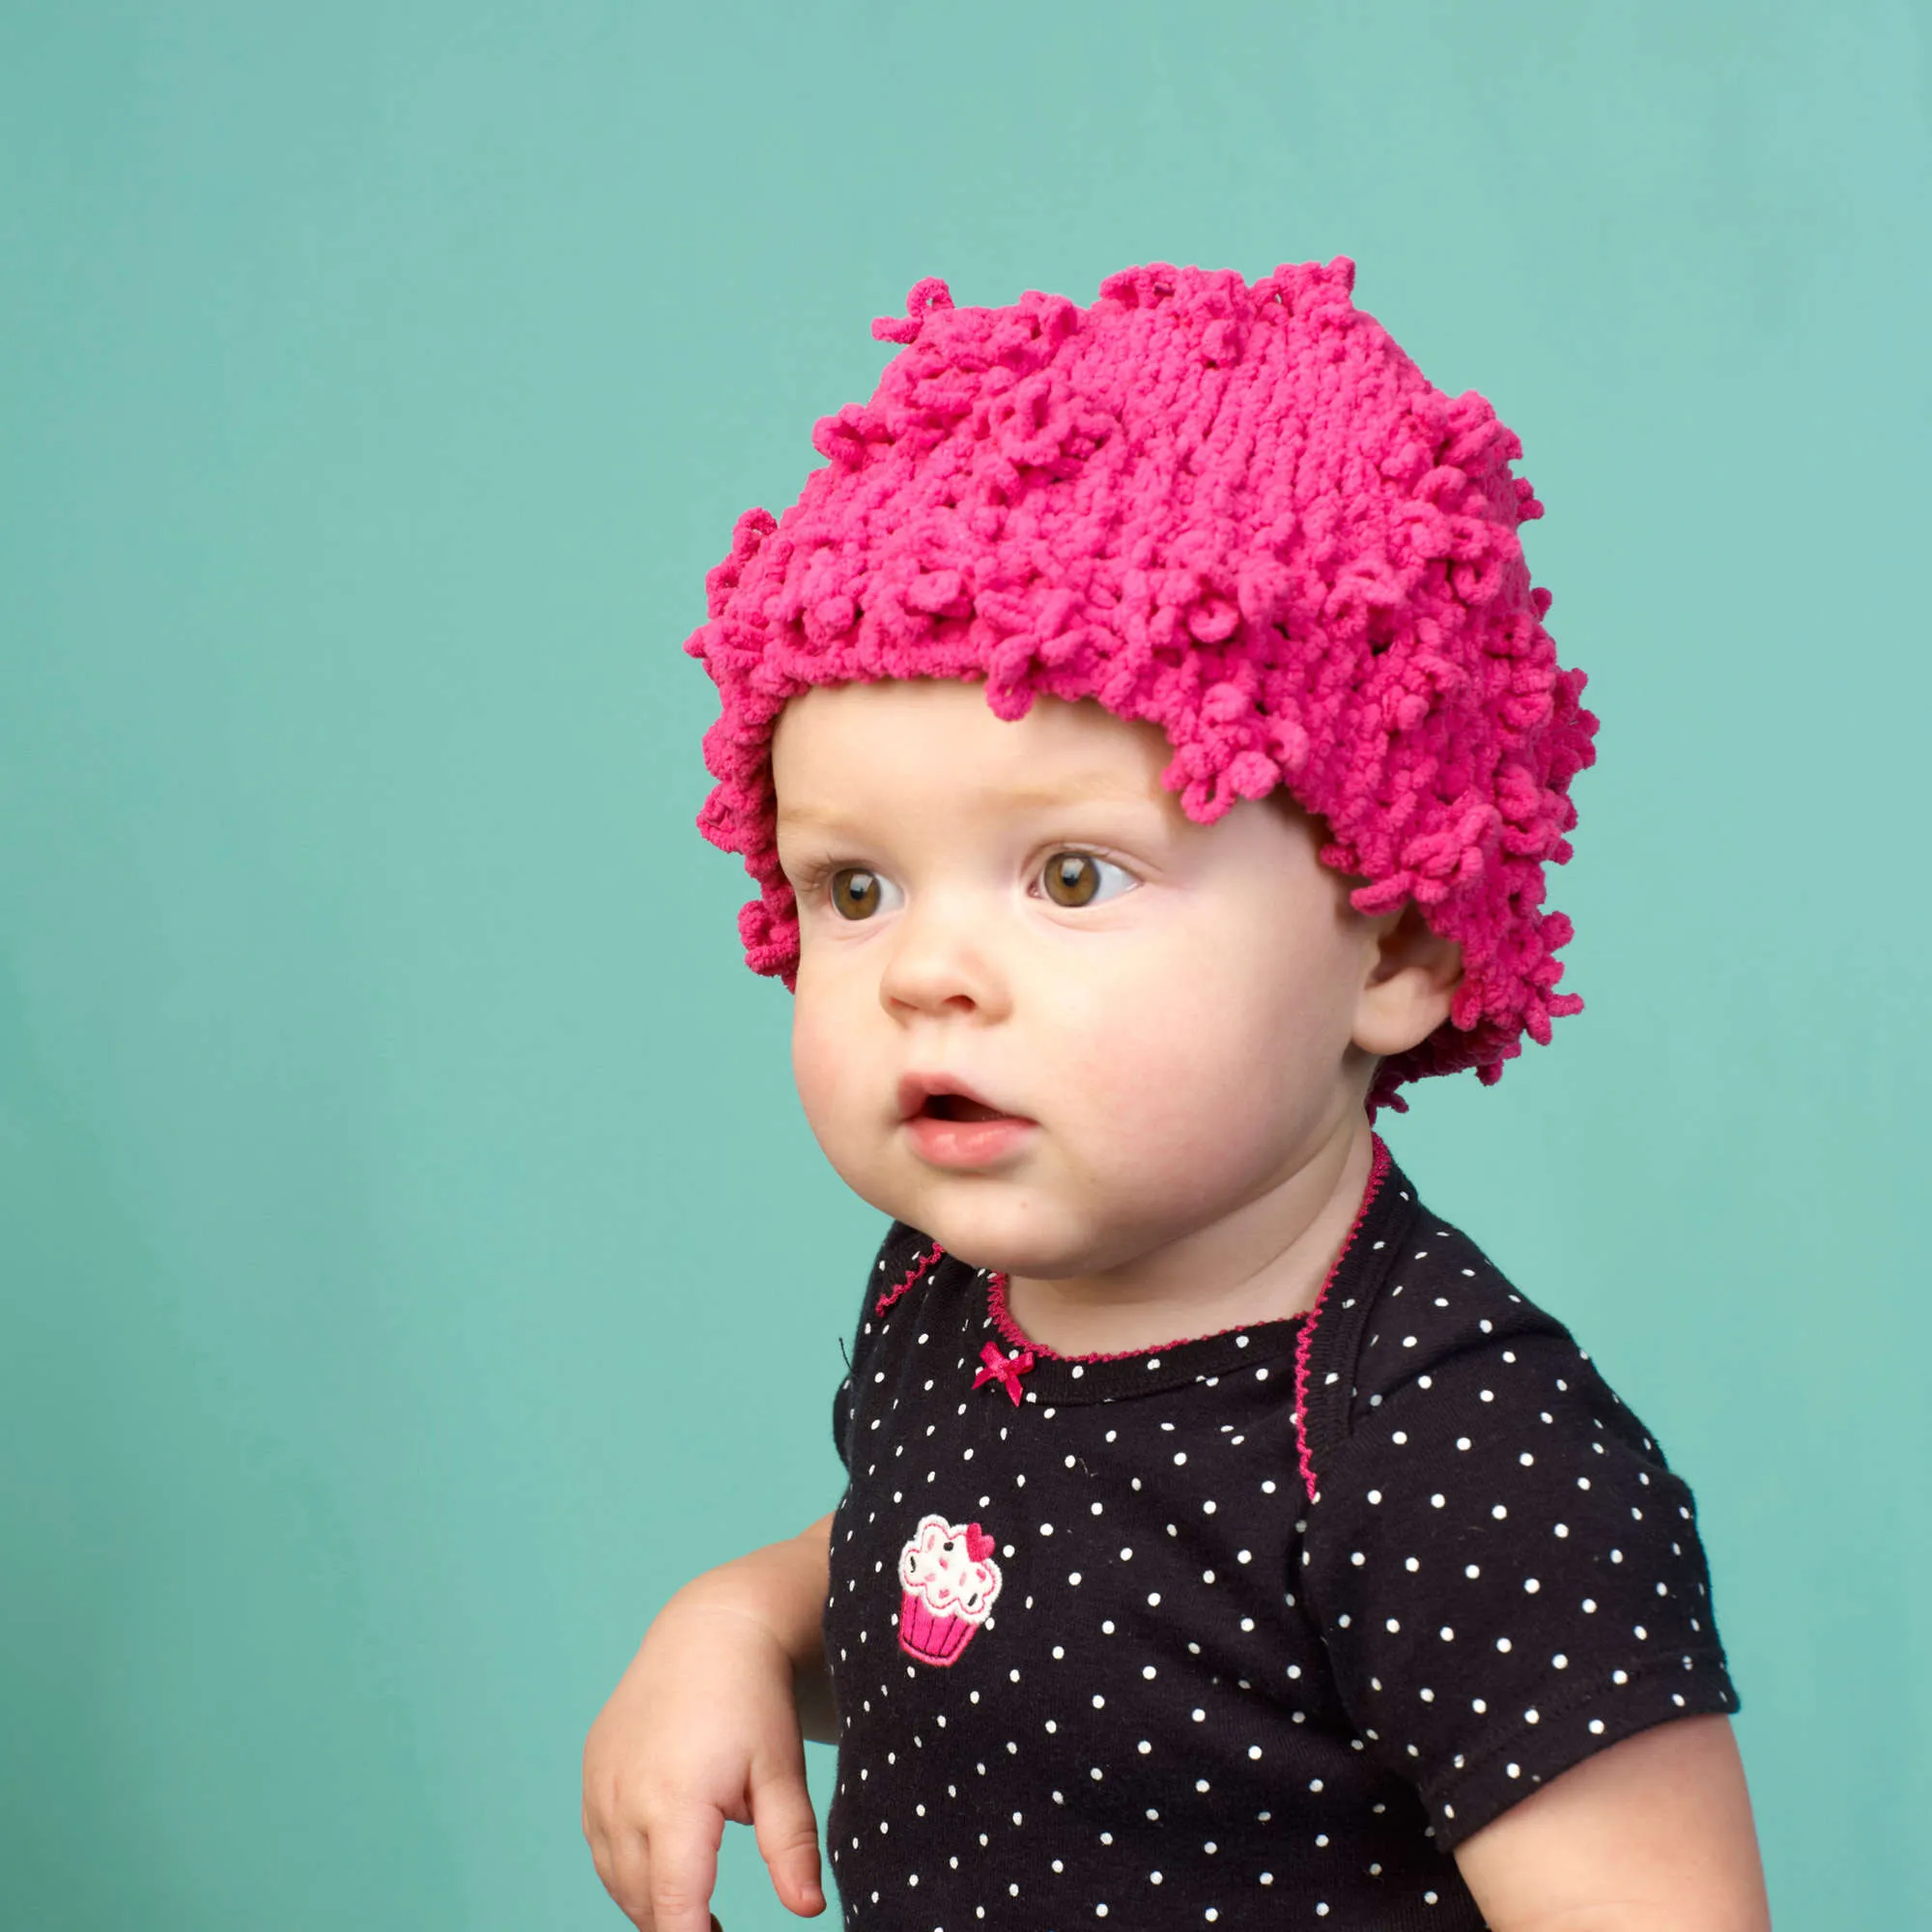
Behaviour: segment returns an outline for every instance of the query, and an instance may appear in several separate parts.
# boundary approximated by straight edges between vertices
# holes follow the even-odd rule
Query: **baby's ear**
[[[1358,997],[1352,1037],[1358,1048],[1380,1057],[1406,1052],[1422,1041],[1448,1017],[1463,971],[1460,944],[1440,937],[1432,929],[1412,900],[1397,912],[1372,920],[1365,977]]]

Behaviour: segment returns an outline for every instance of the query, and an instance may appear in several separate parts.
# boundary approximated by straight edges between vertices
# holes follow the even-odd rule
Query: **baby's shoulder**
[[[1398,1169],[1392,1175],[1310,1320],[1298,1392],[1306,1439],[1317,1466],[1367,1436],[1385,1441],[1406,1416],[1428,1415],[1431,1435],[1447,1427],[1456,1440],[1473,1417],[1489,1424],[1527,1415],[1547,1428],[1593,1436],[1608,1432],[1654,1457],[1657,1448],[1565,1324],[1516,1285],[1468,1235],[1429,1208]]]
[[[866,1276],[847,1354],[848,1378],[867,1367],[885,1346],[889,1332],[923,1302],[945,1278],[949,1286],[961,1268],[931,1236],[896,1218],[885,1230]]]
[[[1469,1354],[1500,1358],[1517,1344],[1576,1350],[1569,1328],[1517,1287],[1471,1237],[1417,1201],[1412,1211],[1391,1222],[1356,1283],[1334,1283],[1334,1305],[1320,1309],[1312,1350],[1325,1363],[1323,1374],[1347,1374],[1353,1406],[1372,1406]]]

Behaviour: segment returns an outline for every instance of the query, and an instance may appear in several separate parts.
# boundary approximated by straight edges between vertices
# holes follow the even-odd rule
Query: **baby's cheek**
[[[1132,1024],[1086,1040],[1069,1064],[1066,1091],[1080,1117],[1085,1153],[1094,1172],[1128,1185],[1151,1208],[1156,1200],[1188,1199],[1230,1181],[1239,1184],[1279,1161],[1302,1122],[1324,1111],[1321,1079],[1289,1016],[1247,1000],[1202,996],[1208,987],[1180,987],[1138,1009]]]
[[[857,1050],[851,1021],[841,1020],[837,1000],[810,991],[802,975],[793,1014],[791,1044],[794,1078],[800,1100],[813,1133],[835,1160],[859,1151],[850,1146],[858,1122],[866,1116],[866,1071],[871,1058]]]
[[[1244,1025],[1208,985],[1175,980],[1129,981],[1098,988],[1061,1016],[1056,1029],[1065,1044],[1065,1075],[1081,1102],[1096,1119],[1113,1122],[1123,1137],[1140,1130],[1165,1140],[1182,1123],[1219,1110],[1233,1083],[1269,1058],[1270,1044],[1256,1027]]]

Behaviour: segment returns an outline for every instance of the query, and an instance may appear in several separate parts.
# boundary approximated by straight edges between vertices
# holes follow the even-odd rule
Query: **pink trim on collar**
[[[927,1273],[944,1255],[943,1247],[935,1242],[928,1252],[916,1260],[912,1267],[897,1284],[881,1294],[874,1306],[874,1318],[882,1316],[890,1307]]]
[[[1299,1473],[1311,1504],[1316,1498],[1316,1476],[1307,1430],[1307,1385],[1313,1339],[1329,1291],[1393,1163],[1388,1149],[1378,1134],[1375,1136],[1372,1167],[1358,1213],[1315,1301],[1307,1313],[1296,1346],[1294,1379],[1294,1415]]]
[[[1192,1343],[1240,1333],[1264,1325],[1264,1321],[1248,1321],[1201,1335],[1187,1337],[1122,1351],[1064,1354],[1029,1337],[1012,1318],[1006,1299],[1008,1277],[1004,1272],[994,1272],[987,1280],[988,1314],[1004,1339],[1013,1347],[1029,1350],[1037,1359],[1087,1365],[1132,1360],[1142,1356],[1161,1354]],[[1267,1318],[1268,1321],[1297,1318]]]
[[[1362,1224],[1393,1161],[1380,1135],[1373,1135],[1374,1158],[1358,1212],[1315,1300],[1305,1315],[1266,1320],[1302,1320],[1303,1327],[1296,1346],[1295,1416],[1301,1473],[1312,1486],[1312,1468],[1302,1425],[1308,1350],[1315,1323],[1332,1283]],[[1008,1274],[996,1271],[987,1278],[988,1312],[1001,1336],[1013,1348],[1029,1350],[1037,1359],[1087,1364],[1130,1360],[1146,1355],[1165,1353],[1193,1342],[1216,1339],[1264,1325],[1262,1321],[1243,1322],[1203,1335],[1191,1336],[1130,1350],[1065,1355],[1028,1336],[1011,1316],[1007,1300]]]

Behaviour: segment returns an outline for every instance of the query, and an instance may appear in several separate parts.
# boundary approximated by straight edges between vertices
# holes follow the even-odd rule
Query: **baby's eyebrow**
[[[848,823],[847,816],[835,810],[805,806],[781,807],[777,815],[777,825],[781,830],[789,828],[837,830],[844,828]]]
[[[1106,772],[1077,774],[1057,781],[984,786],[973,802],[980,809],[1026,812],[1048,811],[1071,805],[1093,803],[1156,807],[1159,801],[1146,789]],[[781,829],[842,831],[852,829],[855,816],[835,807],[806,804],[780,807],[777,822]]]
[[[1127,782],[1109,773],[1079,774],[1058,782],[1001,788],[989,793],[987,802],[1026,810],[1049,810],[1065,805],[1083,803],[1117,803],[1142,805],[1155,803],[1144,786]]]

